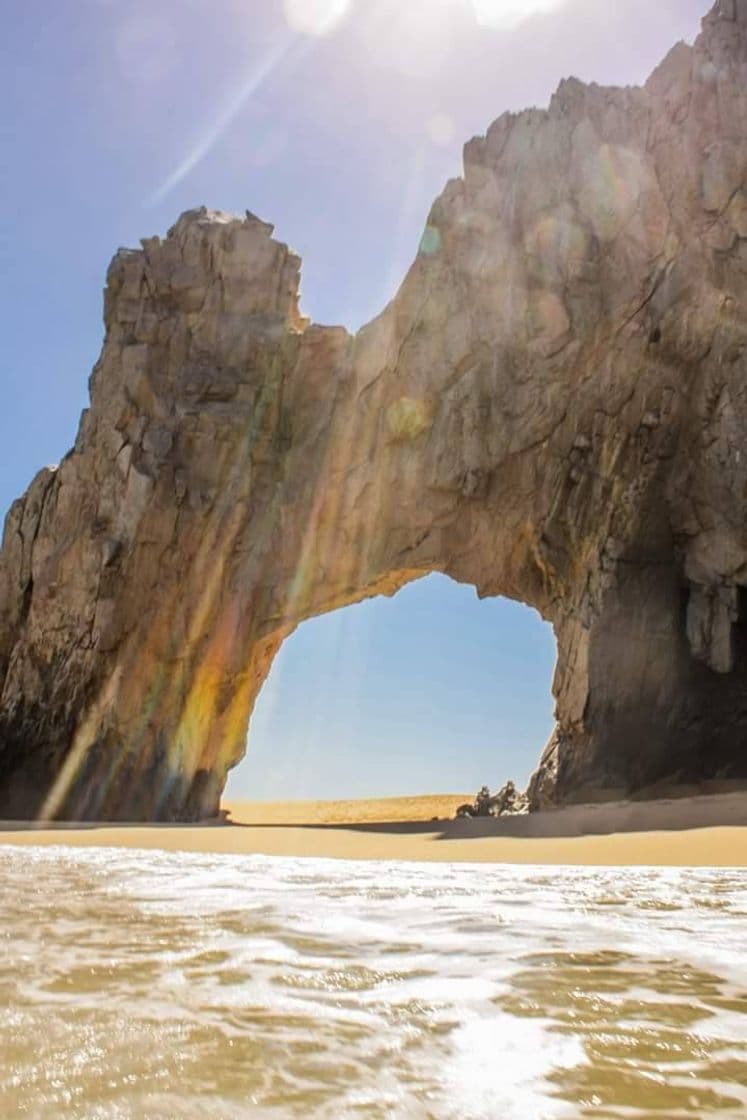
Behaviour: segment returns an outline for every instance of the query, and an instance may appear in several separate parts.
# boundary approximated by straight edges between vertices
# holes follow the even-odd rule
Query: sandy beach
[[[496,820],[452,820],[457,805],[471,798],[461,795],[355,801],[266,803],[242,801],[226,803],[223,819],[194,825],[63,824],[40,827],[24,822],[0,823],[0,844],[111,847],[234,854],[249,854],[363,860],[449,861],[594,866],[673,866],[747,867],[747,791],[724,794],[578,806],[529,816]]]

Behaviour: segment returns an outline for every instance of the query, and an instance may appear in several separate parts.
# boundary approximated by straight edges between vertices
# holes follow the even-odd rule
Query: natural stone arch
[[[747,581],[745,375],[747,371],[747,0],[720,0],[694,48],[676,47],[643,89],[611,90],[564,81],[547,110],[505,115],[465,149],[465,178],[450,182],[433,207],[420,253],[395,300],[359,334],[307,324],[298,312],[299,261],[254,216],[242,221],[204,210],[185,213],[166,237],[117,254],[107,275],[105,343],[74,449],[56,470],[43,470],[8,516],[0,564],[0,811],[5,814],[189,818],[216,811],[227,769],[242,756],[253,702],[281,641],[302,619],[373,594],[392,593],[419,574],[440,570],[488,595],[505,595],[532,605],[554,626],[558,641],[557,728],[531,787],[534,806],[673,776],[699,777],[747,771],[747,652],[739,601]]]

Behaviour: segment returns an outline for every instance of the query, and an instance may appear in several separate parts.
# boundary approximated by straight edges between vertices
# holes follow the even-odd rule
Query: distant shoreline
[[[196,825],[61,824],[42,828],[23,822],[0,822],[0,844],[22,846],[116,847],[223,854],[370,860],[599,866],[747,867],[747,791],[720,794],[584,805],[523,817],[453,821],[456,806],[471,799],[466,795],[327,802],[226,802],[223,819]]]

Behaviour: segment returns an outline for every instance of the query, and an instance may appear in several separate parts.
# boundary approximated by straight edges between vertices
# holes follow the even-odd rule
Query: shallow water
[[[336,862],[124,851],[25,848],[0,850],[3,907],[0,922],[0,1116],[97,1120],[264,1117],[321,1120],[394,1118],[516,1120],[592,1117],[622,1119],[747,1116],[747,874],[733,871],[613,870]]]

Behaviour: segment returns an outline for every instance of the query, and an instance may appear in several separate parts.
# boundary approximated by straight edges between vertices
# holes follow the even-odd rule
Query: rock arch
[[[215,812],[228,768],[242,756],[253,700],[284,637],[305,617],[400,587],[424,572],[441,571],[487,595],[506,595],[535,606],[554,626],[558,640],[557,727],[531,786],[534,807],[671,777],[747,774],[747,501],[747,0],[719,0],[694,47],[678,45],[641,89],[607,89],[565,80],[547,110],[505,115],[465,148],[463,178],[450,182],[432,209],[419,255],[392,304],[357,335],[308,323],[298,312],[299,261],[261,221],[199,210],[183,214],[168,236],[116,254],[107,277],[104,345],[74,448],[57,469],[42,471],[8,515],[0,561],[0,814],[188,819]]]

